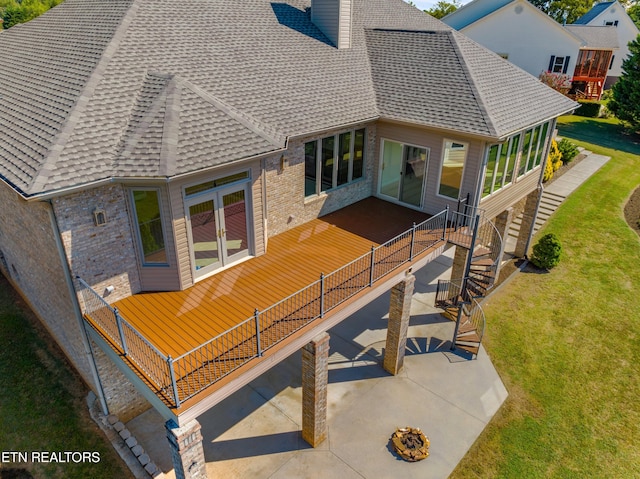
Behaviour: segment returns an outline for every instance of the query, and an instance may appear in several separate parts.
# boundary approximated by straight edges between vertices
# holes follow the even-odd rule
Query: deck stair
[[[494,285],[502,249],[502,239],[492,222],[484,219],[482,212],[477,209],[454,213],[454,226],[463,225],[454,228],[448,239],[449,242],[470,251],[467,257],[464,278],[448,280],[439,280],[437,288],[435,306],[441,308],[444,316],[456,321],[456,325],[451,349],[460,349],[477,357],[485,328],[485,316],[479,302]]]

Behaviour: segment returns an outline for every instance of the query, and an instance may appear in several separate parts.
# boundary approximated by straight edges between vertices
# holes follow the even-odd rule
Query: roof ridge
[[[477,86],[475,76],[470,66],[470,62],[465,61],[465,56],[458,42],[458,37],[463,38],[471,42],[474,42],[470,38],[462,36],[457,30],[450,30],[449,34],[453,48],[458,58],[461,67],[468,79],[470,88],[476,100],[477,105],[484,119],[488,131],[494,136],[499,136],[497,128],[492,119],[486,106],[486,102],[482,93]]]
[[[187,88],[204,100],[210,103],[223,112],[240,123],[244,126],[278,148],[284,146],[286,140],[286,136],[278,131],[273,127],[264,123],[248,114],[241,111],[230,105],[221,99],[185,79],[177,76],[176,79],[184,88]]]
[[[175,121],[175,115],[169,114],[168,110],[175,109],[175,99],[176,83],[174,75],[147,71],[132,107],[127,121],[117,146],[117,151],[114,161],[114,167],[118,166],[119,160],[129,157],[147,132],[163,107],[163,138],[159,161],[159,170],[167,172],[172,169],[170,162],[175,161],[172,157],[171,148],[164,139],[166,130],[171,132],[173,128],[166,128],[167,121],[171,122]],[[164,80],[161,87],[154,87],[154,79]],[[145,103],[145,96],[148,100]],[[136,116],[136,112],[141,113]]]
[[[144,0],[132,0],[119,25],[115,30],[109,42],[102,51],[100,58],[77,99],[61,129],[55,136],[50,146],[46,158],[38,172],[24,192],[29,196],[46,190],[46,185],[54,169],[56,164],[72,134],[76,125],[94,92],[124,35],[123,34],[128,28],[138,10],[139,6]]]

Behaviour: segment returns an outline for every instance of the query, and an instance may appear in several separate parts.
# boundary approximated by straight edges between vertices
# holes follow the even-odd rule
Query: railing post
[[[370,282],[369,286],[372,287],[374,282],[374,277],[375,257],[375,247],[373,244],[371,247],[371,251],[370,272]]]
[[[167,358],[167,364],[172,385],[172,387],[175,403],[176,408],[180,408],[180,401],[178,393],[177,385],[175,377],[175,374],[173,366],[173,360],[170,355]]]
[[[256,331],[257,355],[259,357],[263,356],[262,355],[261,343],[260,334],[259,311],[257,308],[256,308],[254,312],[255,323]]]
[[[412,232],[411,236],[410,249],[409,261],[412,261],[413,259],[414,246],[415,240],[416,224],[417,223],[413,222]]]
[[[446,234],[448,222],[449,212],[449,206],[447,203],[445,210],[445,216],[442,233],[442,239],[443,241],[446,240]]]
[[[324,318],[324,296],[325,292],[324,281],[324,273],[321,273],[320,278],[320,318]]]
[[[128,350],[122,326],[122,320],[117,309],[118,308],[113,308],[113,310],[115,317],[118,330],[122,346],[124,356],[128,356]]]

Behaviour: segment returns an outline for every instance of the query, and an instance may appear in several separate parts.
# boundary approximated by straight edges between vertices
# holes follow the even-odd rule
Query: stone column
[[[302,438],[313,447],[317,446],[327,438],[327,398],[328,376],[329,334],[325,332],[321,334],[302,348]]]
[[[456,246],[453,261],[450,280],[455,282],[460,283],[463,278],[465,271],[468,253],[468,249],[461,246]]]
[[[502,259],[504,255],[505,247],[507,241],[509,228],[510,228],[513,218],[513,208],[509,207],[496,217],[494,224],[496,228],[502,239],[502,242],[499,256],[500,260],[498,263],[495,278],[496,283],[498,280],[502,264]]]
[[[534,224],[537,207],[541,193],[541,189],[536,189],[527,196],[525,204],[519,233],[514,253],[515,257],[524,257],[527,253],[527,249],[530,238],[532,234],[532,228]]]
[[[167,436],[169,441],[176,479],[207,479],[203,446],[202,442],[201,427],[198,421],[194,419],[180,428],[173,420],[169,420],[165,425]]]
[[[390,307],[385,350],[383,364],[383,368],[388,372],[394,375],[398,374],[403,366],[410,315],[410,310],[415,281],[415,276],[409,272],[404,280],[393,287],[391,291]]]

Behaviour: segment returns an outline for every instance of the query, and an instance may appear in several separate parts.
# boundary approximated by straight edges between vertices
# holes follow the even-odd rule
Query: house
[[[542,72],[549,72],[566,76],[568,80],[573,80],[572,90],[575,95],[582,98],[599,99],[605,84],[605,78],[611,74],[612,60],[618,50],[618,44],[615,27],[605,25],[589,28],[584,25],[561,25],[526,0],[474,0],[444,18],[444,22],[538,78]]]
[[[526,0],[474,0],[443,18],[444,22],[536,77],[546,71],[570,75],[575,68],[578,52],[584,41],[565,28]]]
[[[609,26],[614,28],[617,34],[617,41],[619,50],[611,62],[611,66],[606,79],[605,89],[609,88],[615,83],[622,73],[622,63],[629,55],[628,44],[640,35],[640,31],[626,12],[625,8],[617,1],[596,3],[591,10],[574,22],[574,25],[597,26]]]
[[[127,420],[153,406],[165,418],[177,475],[205,474],[197,416],[294,351],[304,349],[306,377],[321,376],[327,329],[392,287],[401,297],[394,307],[411,297],[411,268],[419,268],[441,255],[447,242],[458,245],[449,299],[461,312],[460,297],[473,287],[478,297],[495,279],[503,246],[500,237],[518,212],[525,214],[516,253],[523,257],[529,245],[544,165],[557,116],[570,112],[576,104],[451,28],[399,0],[311,0],[227,2],[128,0],[68,0],[32,21],[7,30],[0,37],[5,62],[0,80],[0,268],[31,306],[100,400],[103,411]],[[314,446],[323,440],[322,393],[327,376],[305,393],[303,437]],[[385,368],[394,373],[402,366],[403,339],[389,335]],[[408,322],[408,308],[390,313],[389,329]],[[473,351],[472,330],[460,326],[460,347]]]

